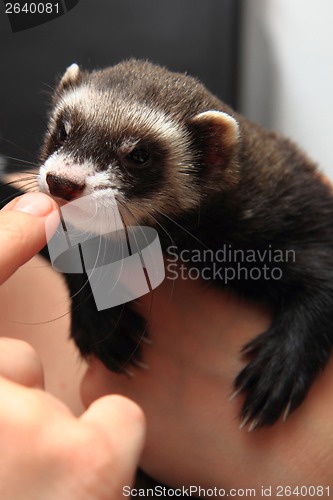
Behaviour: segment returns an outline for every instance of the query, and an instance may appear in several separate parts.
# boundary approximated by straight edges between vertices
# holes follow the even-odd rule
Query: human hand
[[[144,419],[141,411],[136,404],[121,396],[108,396],[97,401],[79,418],[74,417],[67,407],[58,400],[43,391],[43,373],[40,361],[31,347],[26,342],[1,338],[0,343],[0,442],[1,455],[0,482],[0,498],[6,500],[32,498],[36,500],[88,499],[120,498],[123,485],[131,485],[144,441]],[[31,193],[14,200],[0,212],[0,283],[4,282],[19,266],[28,260],[46,243],[44,226],[46,217],[54,212],[56,221],[57,206],[48,196],[38,193]]]
[[[49,197],[41,193],[28,193],[14,199],[3,208],[0,212],[0,284],[1,284],[22,265],[35,255],[46,243],[45,222],[47,217],[54,217],[54,230],[59,220],[56,203]]]
[[[153,292],[153,302],[148,295],[141,298],[136,308],[148,321],[151,345],[143,345],[143,362],[149,366],[147,370],[131,367],[133,377],[111,374],[99,360],[92,359],[82,383],[82,395],[86,404],[103,395],[116,392],[131,398],[143,407],[147,420],[147,441],[140,466],[154,478],[173,487],[199,485],[204,488],[223,488],[228,492],[242,488],[243,495],[233,492],[235,498],[243,498],[245,488],[255,489],[256,496],[261,496],[261,487],[272,487],[272,498],[285,491],[279,487],[294,488],[304,486],[301,498],[309,498],[314,495],[309,486],[333,488],[332,470],[333,456],[333,363],[318,377],[301,407],[291,414],[286,422],[278,422],[273,427],[260,429],[250,433],[245,429],[239,429],[240,421],[238,417],[242,401],[241,396],[230,401],[233,379],[244,365],[239,353],[242,346],[270,326],[271,312],[258,305],[250,304],[236,297],[208,287],[203,283],[183,280],[171,281],[165,280],[161,286]],[[323,496],[328,496],[327,490],[323,490]]]

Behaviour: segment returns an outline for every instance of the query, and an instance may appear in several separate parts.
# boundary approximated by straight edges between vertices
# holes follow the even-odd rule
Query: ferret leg
[[[281,309],[270,329],[258,336],[243,348],[242,353],[246,358],[250,358],[249,362],[236,378],[234,385],[239,394],[245,394],[245,399],[241,413],[242,427],[249,423],[249,430],[272,424],[282,416],[285,420],[288,415],[302,403],[314,379],[325,366],[332,349],[333,323],[333,308],[319,295],[306,298],[302,297],[294,298]]]

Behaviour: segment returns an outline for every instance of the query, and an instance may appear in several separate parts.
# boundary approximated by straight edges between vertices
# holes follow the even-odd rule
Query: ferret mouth
[[[95,193],[95,195],[102,194],[107,191],[109,191],[113,193],[114,200],[118,203],[117,196],[115,193],[115,189],[110,187],[104,186],[97,186],[90,192],[85,193],[84,191],[67,199],[61,196],[57,196],[57,195],[49,191],[45,194],[48,194],[57,203],[59,207],[61,207],[70,203],[76,201],[85,197],[93,197]]]

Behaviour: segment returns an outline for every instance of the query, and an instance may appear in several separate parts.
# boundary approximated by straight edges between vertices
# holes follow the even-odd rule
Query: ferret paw
[[[271,336],[268,332],[259,336],[243,348],[242,355],[252,358],[247,365],[238,375],[234,384],[234,397],[244,393],[245,399],[241,412],[241,420],[240,429],[248,425],[248,431],[252,431],[257,428],[274,424],[281,416],[285,421],[288,416],[303,400],[312,381],[306,372],[306,367],[299,356],[293,356],[293,351],[286,341],[279,337]]]

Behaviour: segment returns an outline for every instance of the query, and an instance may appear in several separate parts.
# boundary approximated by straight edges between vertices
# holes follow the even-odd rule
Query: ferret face
[[[77,65],[73,65],[67,70],[58,87],[41,156],[42,163],[38,178],[40,190],[49,194],[62,204],[83,196],[88,196],[95,201],[97,209],[105,211],[106,227],[98,229],[105,232],[107,228],[107,215],[110,199],[116,200],[125,223],[131,224],[152,223],[152,218],[189,210],[199,205],[201,196],[197,176],[200,153],[194,145],[193,134],[194,127],[190,127],[176,114],[153,102],[156,98],[162,101],[164,89],[150,90],[152,102],[142,96],[144,86],[140,82],[145,78],[149,81],[147,70],[152,72],[153,64],[128,62],[133,74],[133,65],[137,64],[136,79],[125,74],[117,79],[115,70],[81,74]],[[140,72],[144,66],[145,75],[140,79]],[[178,96],[177,105],[179,109],[182,96]],[[208,120],[199,120],[199,124]]]

